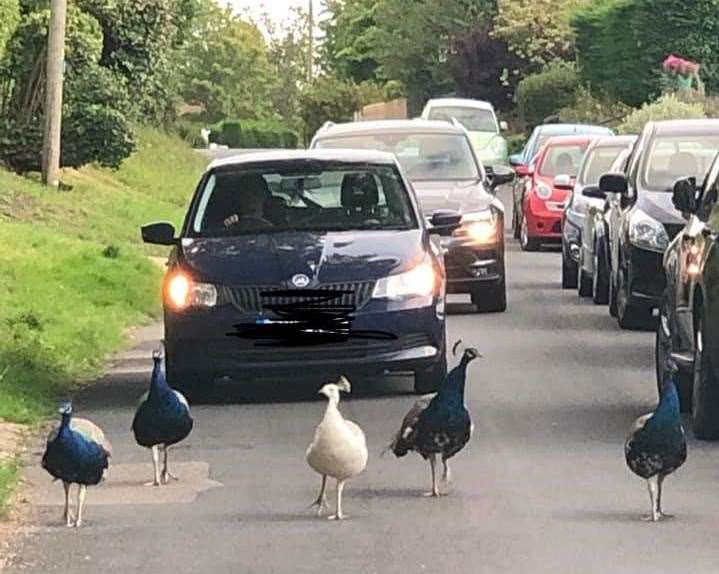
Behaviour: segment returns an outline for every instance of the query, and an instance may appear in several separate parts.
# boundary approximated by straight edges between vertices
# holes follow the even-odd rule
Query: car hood
[[[294,287],[288,282],[297,274],[307,275],[313,283],[336,283],[375,280],[410,268],[425,256],[421,229],[405,231],[373,231],[330,233],[310,232],[291,232],[217,238],[182,239],[181,260],[199,280],[224,285],[249,285]]]
[[[497,133],[493,132],[485,132],[473,131],[468,133],[471,142],[477,151],[487,148],[494,139],[500,137]]]
[[[439,210],[451,210],[462,214],[486,210],[495,202],[495,198],[486,191],[481,183],[464,181],[460,182],[442,181],[421,181],[412,182],[424,216],[428,218],[435,212]]]
[[[636,207],[648,214],[649,216],[663,224],[682,224],[686,223],[681,214],[673,205],[671,192],[652,192],[644,190],[639,190]]]

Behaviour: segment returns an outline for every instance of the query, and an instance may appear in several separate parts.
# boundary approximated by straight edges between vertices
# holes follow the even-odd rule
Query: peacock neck
[[[450,374],[447,378],[445,386],[439,391],[449,399],[463,401],[464,397],[466,378],[466,372],[469,361],[463,358],[460,363]]]
[[[162,372],[162,366],[161,361],[155,361],[151,378],[151,381],[149,397],[150,400],[161,397],[169,391],[169,387]]]
[[[653,418],[658,421],[667,422],[675,422],[678,426],[681,422],[681,414],[678,393],[674,382],[670,379],[665,383],[659,404],[654,414]]]
[[[330,397],[325,411],[324,420],[327,421],[335,420],[342,417],[338,408],[339,400],[334,397]]]

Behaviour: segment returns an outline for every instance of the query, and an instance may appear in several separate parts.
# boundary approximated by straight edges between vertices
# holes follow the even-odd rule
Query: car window
[[[371,149],[394,153],[408,177],[414,181],[431,181],[472,180],[481,179],[479,168],[473,154],[470,142],[465,135],[443,134],[385,132],[361,135],[351,135],[323,138],[316,143],[317,148],[354,149]]]
[[[584,162],[584,167],[579,179],[583,185],[597,185],[601,176],[610,171],[614,163],[623,151],[628,149],[624,146],[610,147],[594,147],[587,155]]]
[[[469,131],[489,132],[496,133],[499,131],[494,113],[490,110],[479,109],[471,107],[455,106],[433,106],[430,111],[428,118],[430,120],[450,121],[455,118],[458,121]]]
[[[675,181],[680,178],[687,177],[695,177],[701,186],[719,149],[719,135],[696,134],[694,135],[658,136],[652,141],[644,154],[643,163],[641,170],[642,187],[649,190],[671,192]]]
[[[368,166],[364,164],[323,167],[305,162],[289,162],[278,167],[243,169],[222,169],[210,174],[199,194],[191,228],[193,236],[204,237],[310,230],[318,232],[371,229],[413,229],[418,225],[408,192],[397,169],[386,165]]]
[[[543,176],[554,177],[558,175],[568,175],[571,177],[576,177],[588,144],[575,144],[571,145],[551,145],[546,152],[539,167],[538,173]]]

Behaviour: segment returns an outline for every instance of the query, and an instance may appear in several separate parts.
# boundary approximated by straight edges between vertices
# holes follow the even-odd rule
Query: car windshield
[[[362,135],[352,135],[322,139],[316,143],[318,148],[371,149],[394,153],[408,177],[415,181],[480,180],[478,165],[474,158],[468,138],[464,135],[442,134],[385,132]]]
[[[673,136],[659,136],[653,140],[644,156],[642,171],[642,187],[652,191],[662,191],[671,192],[675,181],[680,178],[695,177],[700,186],[704,180],[719,148],[719,135],[707,134],[684,134]]]
[[[487,132],[498,133],[498,128],[495,116],[491,110],[459,106],[445,106],[437,107],[435,106],[431,108],[428,118],[430,120],[450,121],[454,118],[461,123],[468,131]]]
[[[538,171],[539,175],[551,177],[555,177],[558,175],[568,175],[571,177],[576,177],[588,144],[555,145],[551,145],[544,156]]]
[[[597,185],[602,175],[609,172],[617,159],[623,150],[628,149],[624,146],[603,147],[594,148],[585,159],[583,172],[580,178],[582,185]]]
[[[265,168],[256,164],[251,168],[220,169],[210,174],[198,196],[191,227],[194,237],[208,237],[301,231],[404,230],[417,228],[417,219],[405,185],[396,167],[385,165],[351,164],[327,166],[322,164],[292,161]]]

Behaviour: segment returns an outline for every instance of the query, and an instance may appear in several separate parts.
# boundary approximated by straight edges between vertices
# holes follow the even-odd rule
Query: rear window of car
[[[614,147],[597,147],[590,151],[585,160],[583,172],[580,176],[581,183],[584,185],[597,185],[602,175],[609,172],[622,151],[627,150],[626,146],[618,146]]]
[[[336,165],[328,166],[305,162],[290,162],[282,165],[222,168],[210,173],[197,197],[196,206],[191,221],[191,234],[196,237],[209,237],[298,231],[403,230],[416,228],[418,224],[413,205],[398,170],[394,166],[357,164]]]
[[[433,181],[474,180],[481,179],[479,168],[472,151],[471,145],[466,135],[434,133],[385,132],[379,133],[340,136],[323,138],[316,143],[316,148],[353,149],[361,149],[378,150],[395,154],[407,176],[414,181]]]
[[[642,187],[651,191],[660,191],[671,192],[675,181],[680,178],[689,177],[695,177],[701,186],[719,149],[719,135],[707,134],[694,134],[692,135],[658,136],[652,141],[644,154],[641,172]]]
[[[490,110],[461,106],[433,106],[428,115],[428,120],[450,121],[454,118],[459,122],[469,131],[487,132],[498,133],[498,127],[494,113]]]
[[[554,177],[558,175],[568,175],[571,177],[576,177],[585,154],[588,144],[554,145],[551,144],[544,156],[537,172],[543,176]]]

